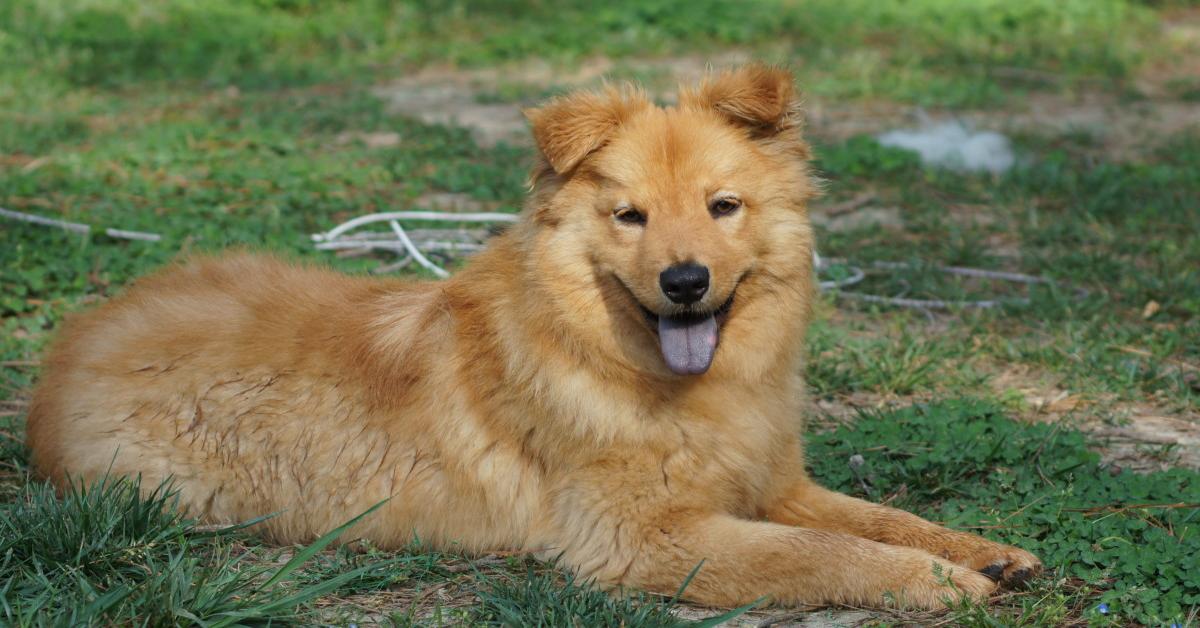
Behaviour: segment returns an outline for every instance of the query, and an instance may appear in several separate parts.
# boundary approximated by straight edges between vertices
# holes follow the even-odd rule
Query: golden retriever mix
[[[385,506],[357,525],[352,535],[395,549],[417,537],[440,547],[537,551],[601,585],[671,593],[704,561],[684,596],[704,604],[731,607],[765,597],[779,603],[881,605],[889,597],[913,607],[939,607],[958,594],[984,599],[998,584],[1023,580],[1041,567],[1028,552],[932,524],[911,514],[827,491],[806,476],[801,439],[805,393],[801,372],[804,334],[813,298],[813,237],[805,205],[815,190],[790,73],[755,65],[718,75],[682,93],[677,107],[658,107],[635,89],[572,93],[527,112],[540,153],[523,219],[447,282],[412,282],[356,278],[249,255],[193,260],[137,282],[116,299],[69,322],[50,356],[29,416],[28,439],[37,469],[60,486],[112,474],[143,477],[143,487],[172,479],[189,514],[209,522],[235,522],[277,511],[260,529],[278,543],[307,541],[389,497]]]

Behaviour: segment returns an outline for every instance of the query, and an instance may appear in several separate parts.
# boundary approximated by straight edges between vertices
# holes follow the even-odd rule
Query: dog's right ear
[[[534,139],[543,156],[558,175],[566,174],[573,169],[587,156],[604,146],[623,122],[633,115],[649,106],[649,102],[641,91],[629,87],[622,89],[610,87],[601,92],[578,92],[559,97],[540,107],[525,110],[524,114],[531,123]]]
[[[684,108],[714,110],[735,124],[750,128],[762,136],[769,136],[796,126],[800,123],[799,106],[792,75],[784,69],[753,63],[737,69],[727,71],[711,76],[694,89],[682,89],[681,102]]]

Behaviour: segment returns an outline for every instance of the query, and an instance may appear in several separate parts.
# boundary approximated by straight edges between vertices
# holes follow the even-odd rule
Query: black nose
[[[660,274],[660,286],[664,294],[673,302],[680,304],[690,304],[699,301],[704,295],[708,289],[710,276],[707,267],[693,263],[685,263],[671,266]]]

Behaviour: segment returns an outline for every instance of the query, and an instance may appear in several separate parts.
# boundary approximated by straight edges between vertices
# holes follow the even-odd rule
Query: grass
[[[39,117],[62,96],[86,101],[95,95],[76,88],[180,80],[258,88],[376,75],[380,72],[432,62],[482,66],[536,57],[567,65],[591,56],[659,55],[734,46],[802,64],[812,90],[826,95],[894,97],[928,103],[976,104],[1002,101],[1009,88],[1063,82],[1096,81],[1121,83],[1151,51],[1143,42],[1155,23],[1152,11],[1124,0],[1027,0],[1017,3],[989,0],[968,3],[940,0],[874,2],[870,0],[763,0],[747,3],[621,0],[598,8],[591,2],[525,3],[504,0],[391,2],[379,0],[178,0],[151,4],[130,0],[13,0],[0,9],[0,54],[11,60],[4,71],[7,87],[0,101],[24,115]],[[45,133],[70,134],[74,128],[71,118],[56,116]]]
[[[1195,472],[1176,469],[1147,475],[1104,468],[1082,432],[1047,424],[1024,425],[1011,420],[995,405],[968,399],[932,404],[920,404],[891,412],[867,412],[853,424],[810,436],[807,449],[816,475],[832,486],[868,499],[885,501],[956,528],[972,530],[1000,541],[1017,544],[1039,555],[1052,570],[1035,589],[1009,598],[996,616],[978,615],[978,608],[961,611],[957,621],[978,626],[1025,616],[1019,623],[1058,625],[1104,602],[1110,607],[1107,619],[1117,625],[1129,620],[1160,626],[1195,612],[1200,598],[1200,489]],[[848,462],[857,454],[863,458],[859,464]],[[1042,600],[1057,597],[1052,605]]]
[[[1062,284],[1058,290],[1033,290],[1031,306],[1018,311],[964,313],[966,323],[951,343],[944,335],[935,346],[955,345],[962,349],[955,358],[985,355],[1004,361],[1013,360],[1059,373],[1067,386],[1114,394],[1127,400],[1145,395],[1164,396],[1179,407],[1195,406],[1197,399],[1195,372],[1178,364],[1194,365],[1200,357],[1200,233],[1186,226],[1194,224],[1200,165],[1200,144],[1191,136],[1173,140],[1143,163],[1096,162],[1060,149],[1039,154],[1036,160],[1000,178],[923,172],[914,160],[863,137],[827,150],[822,161],[835,195],[870,185],[882,191],[883,203],[894,202],[905,209],[905,230],[901,236],[875,227],[824,235],[825,253],[854,258],[864,266],[872,261],[917,261],[909,271],[889,271],[870,278],[860,289],[876,293],[947,299],[1002,295],[1011,289],[995,285],[970,285],[929,270],[931,264],[1013,269],[1049,276]],[[1017,249],[1007,258],[987,251],[1010,246]],[[1143,316],[1150,302],[1157,304],[1152,316]],[[1025,333],[1013,334],[1015,323]]]
[[[240,532],[249,523],[210,531],[179,515],[171,489],[166,485],[143,493],[138,482],[119,479],[69,490],[60,499],[47,484],[28,484],[16,501],[0,507],[5,517],[0,526],[0,571],[6,579],[0,587],[0,616],[7,625],[169,625],[190,623],[215,626],[323,621],[355,619],[344,611],[314,611],[311,603],[324,598],[343,600],[400,587],[414,588],[451,579],[450,556],[414,545],[409,551],[391,554],[371,550],[359,554],[344,546],[333,552],[319,553],[359,518],[355,518],[311,544],[288,554],[251,545],[254,541]],[[569,625],[709,626],[746,609],[720,614],[705,622],[686,622],[669,613],[675,602],[639,597],[615,598],[530,562],[523,577],[491,574],[473,566],[470,579],[480,604],[466,610],[434,611],[443,621],[506,626]],[[378,618],[402,625],[429,620],[424,609],[415,605],[403,610],[392,609]]]
[[[0,206],[94,225],[159,232],[161,243],[127,241],[2,221],[0,231],[0,624],[373,623],[400,625],[678,625],[718,614],[647,596],[609,597],[523,556],[470,558],[417,546],[401,551],[267,547],[243,530],[209,531],[174,511],[169,487],[139,498],[135,486],[119,480],[58,495],[29,477],[22,422],[41,351],[64,315],[98,301],[182,252],[245,246],[323,260],[345,272],[364,273],[379,260],[336,257],[312,250],[307,235],[369,210],[421,207],[433,193],[454,193],[502,211],[515,211],[524,195],[526,146],[479,147],[465,129],[422,124],[389,111],[369,86],[416,67],[439,64],[507,68],[533,56],[567,73],[593,55],[610,56],[618,72],[659,81],[667,71],[637,65],[644,55],[708,55],[732,49],[792,64],[815,97],[959,107],[1017,105],[1021,96],[1080,91],[1143,104],[1157,97],[1140,91],[1142,70],[1196,48],[1157,46],[1151,34],[1170,7],[1131,2],[767,1],[746,4],[653,2],[577,3],[176,0],[154,4],[121,0],[13,0],[0,8],[0,115]],[[907,153],[881,146],[868,136],[816,138],[819,170],[829,183],[824,208],[871,190],[876,207],[897,207],[898,224],[818,229],[822,252],[871,271],[857,290],[922,298],[1030,297],[1030,305],[939,313],[882,308],[824,296],[810,338],[807,380],[825,416],[814,416],[808,446],[814,474],[832,486],[1027,547],[1042,556],[1051,572],[1026,590],[940,615],[877,613],[877,623],[947,621],[964,625],[1195,625],[1200,604],[1197,472],[1181,468],[1139,474],[1119,468],[1089,430],[1144,411],[1194,422],[1200,405],[1200,136],[1148,137],[1134,154],[1112,153],[1094,135],[1071,132],[1016,135],[1020,166],[1001,176],[929,171]],[[966,265],[1050,276],[1059,285],[1031,290],[944,275],[938,265]],[[512,104],[559,89],[512,75],[478,92],[479,101]],[[1168,468],[1181,452],[1169,446],[1140,454],[1146,467]],[[1186,103],[1194,84],[1174,80],[1164,92]],[[371,147],[363,138],[382,132],[399,134],[395,145]],[[1040,397],[1060,393],[1072,402],[1048,414]],[[909,263],[906,269],[875,269],[876,261]]]
[[[15,504],[5,504],[0,546],[5,584],[0,588],[1,614],[7,622],[19,625],[81,625],[98,623],[163,625],[189,623],[217,626],[241,625],[248,622],[298,620],[296,608],[372,571],[390,567],[399,561],[395,558],[345,571],[305,586],[288,586],[286,581],[310,556],[324,548],[357,519],[321,538],[278,568],[250,562],[229,539],[243,526],[232,526],[213,532],[199,531],[178,513],[173,492],[164,485],[143,493],[137,480],[113,479],[88,487],[73,487],[60,499],[47,484],[29,484]]]

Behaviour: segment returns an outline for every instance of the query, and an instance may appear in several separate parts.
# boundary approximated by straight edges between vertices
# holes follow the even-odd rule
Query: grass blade
[[[271,587],[280,581],[329,545],[348,529],[389,501],[383,500],[364,512],[324,535],[297,553],[269,579],[258,589],[260,591]]]

